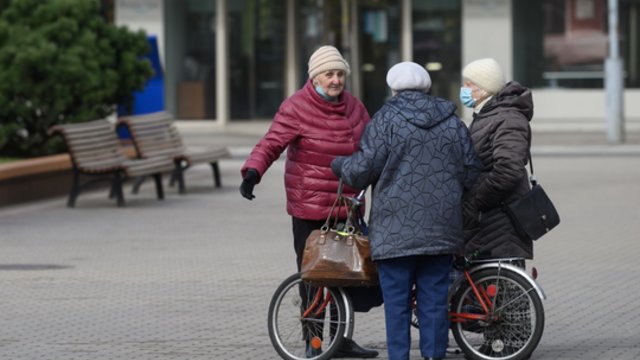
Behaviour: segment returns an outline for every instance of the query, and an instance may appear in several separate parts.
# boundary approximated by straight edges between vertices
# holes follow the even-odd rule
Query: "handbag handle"
[[[341,177],[338,184],[337,196],[332,205],[326,220],[320,230],[323,232],[329,231],[331,224],[331,216],[335,214],[333,224],[334,228],[337,228],[338,220],[341,207],[345,207],[347,214],[344,226],[343,232],[350,235],[355,234],[357,226],[357,222],[354,217],[354,206],[350,206],[349,200],[343,196],[343,189],[344,185]],[[364,191],[360,194],[364,197]],[[356,199],[358,202],[360,199]]]
[[[334,219],[334,227],[336,227],[339,215],[340,207],[340,200],[342,200],[343,184],[342,178],[339,179],[337,194],[336,198],[333,203],[329,212],[326,220],[324,224],[321,228],[321,232],[327,232],[330,228],[331,216],[332,216],[337,204],[338,208],[337,213]]]

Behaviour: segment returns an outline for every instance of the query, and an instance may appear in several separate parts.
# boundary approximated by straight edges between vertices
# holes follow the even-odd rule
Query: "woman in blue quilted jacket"
[[[462,196],[464,191],[471,188],[480,168],[467,128],[455,114],[456,106],[447,100],[428,95],[431,83],[428,72],[421,66],[412,62],[403,62],[393,66],[387,73],[387,82],[394,94],[375,115],[366,128],[360,143],[360,150],[348,157],[339,157],[331,163],[333,171],[349,185],[361,189],[372,185],[372,199],[369,234],[372,256],[377,263],[384,300],[388,354],[391,360],[408,360],[411,342],[410,335],[411,308],[410,299],[412,288],[416,287],[421,354],[426,359],[445,358],[449,328],[447,295],[453,254],[463,252]]]

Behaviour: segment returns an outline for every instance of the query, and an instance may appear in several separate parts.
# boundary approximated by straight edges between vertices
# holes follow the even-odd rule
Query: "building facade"
[[[115,0],[114,5],[114,22],[132,29],[141,29],[157,37],[165,79],[165,108],[179,119],[209,119],[220,125],[239,121],[271,119],[282,100],[300,88],[307,79],[307,59],[319,45],[331,44],[339,48],[353,68],[346,87],[363,101],[372,115],[390,94],[385,81],[386,70],[398,61],[411,60],[426,66],[433,79],[432,94],[458,101],[461,68],[468,62],[481,57],[494,57],[501,63],[509,81],[513,78],[534,90],[535,118],[541,122],[560,126],[578,124],[583,128],[606,129],[606,98],[604,88],[604,62],[608,55],[608,23],[607,0],[551,0],[529,1],[494,0]],[[624,68],[624,113],[627,127],[640,127],[640,0],[619,0],[619,39]]]

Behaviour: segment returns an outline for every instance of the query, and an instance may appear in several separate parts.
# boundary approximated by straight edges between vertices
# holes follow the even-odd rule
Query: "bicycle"
[[[475,360],[489,360],[493,359],[514,360],[527,359],[536,348],[542,336],[544,325],[544,312],[542,301],[546,296],[535,280],[520,268],[510,263],[522,259],[471,260],[464,258],[456,263],[462,270],[462,274],[450,288],[450,308],[449,315],[454,339],[467,358]],[[270,340],[282,359],[291,360],[311,359],[320,360],[330,359],[340,345],[343,337],[334,335],[339,334],[350,339],[353,331],[353,311],[349,296],[342,288],[308,287],[308,303],[303,305],[300,293],[301,275],[297,272],[285,280],[275,292],[269,306],[268,319]],[[309,339],[311,347],[321,350],[308,358],[308,346],[304,338]],[[413,326],[420,325],[415,320]],[[335,307],[327,312],[328,307]]]
[[[541,339],[544,327],[544,311],[542,300],[547,297],[535,280],[536,274],[531,276],[516,264],[524,264],[523,258],[496,259],[479,259],[458,257],[453,266],[462,273],[449,288],[449,317],[454,340],[469,360],[521,360],[529,358]],[[268,313],[268,330],[271,342],[278,354],[285,360],[300,360],[304,359],[325,360],[330,359],[340,346],[343,338],[351,338],[353,331],[353,309],[349,295],[341,288],[304,286],[299,272],[287,278],[276,290],[270,302]],[[417,319],[414,315],[413,326],[418,327]],[[351,199],[357,207],[360,202],[356,199]],[[412,304],[415,316],[415,300]]]

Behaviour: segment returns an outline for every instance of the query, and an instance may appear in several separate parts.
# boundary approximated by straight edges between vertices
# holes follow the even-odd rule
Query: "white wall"
[[[508,81],[512,78],[512,37],[511,0],[462,0],[462,67],[474,60],[488,57],[496,59],[503,69]],[[469,121],[472,113],[471,109],[464,109],[464,120]]]
[[[502,67],[509,81],[512,73],[512,41],[511,0],[463,0],[462,5],[462,60],[463,66],[470,62],[479,58],[491,57],[496,59]]]
[[[538,128],[558,130],[579,128],[583,130],[606,131],[607,114],[606,109],[606,95],[604,90],[594,89],[574,89],[570,90],[554,89],[533,89],[534,105],[534,118]],[[640,130],[640,89],[627,89],[624,93],[625,128],[631,130]]]
[[[116,0],[115,5],[115,23],[119,26],[126,26],[133,31],[142,29],[149,35],[154,35],[157,37],[160,60],[164,69],[164,15],[163,0]]]

